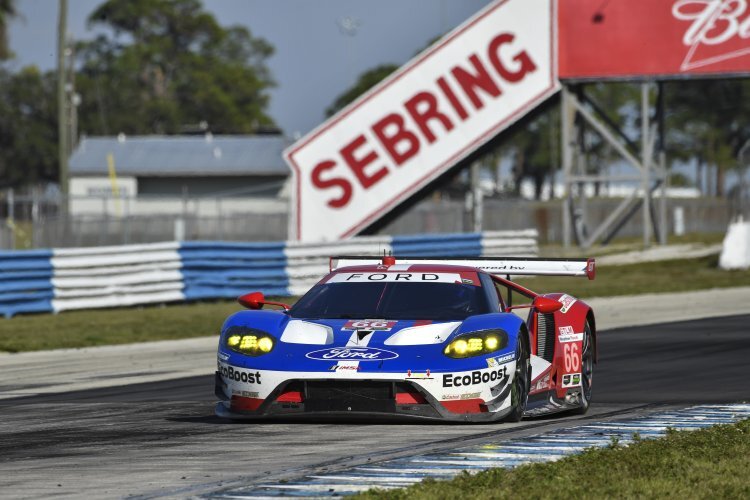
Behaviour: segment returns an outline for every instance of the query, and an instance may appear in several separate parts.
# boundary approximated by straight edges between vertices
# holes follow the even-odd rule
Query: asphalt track
[[[574,424],[583,417],[567,416],[529,420],[516,424],[471,425],[288,423],[232,424],[213,417],[212,374],[199,377],[76,392],[11,399],[0,402],[0,490],[5,498],[34,498],[51,495],[62,497],[184,497],[214,491],[223,487],[274,478],[294,477],[313,470],[334,470],[341,467],[430,450],[445,449],[497,436],[517,437]],[[693,403],[726,403],[750,400],[745,374],[750,352],[750,315],[745,315],[609,330],[599,335],[599,363],[595,370],[594,403],[585,420],[618,417]]]

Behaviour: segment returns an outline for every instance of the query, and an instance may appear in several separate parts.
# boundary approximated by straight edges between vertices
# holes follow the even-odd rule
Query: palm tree
[[[15,0],[0,0],[0,61],[8,59],[12,56],[9,46],[8,41],[7,24],[9,20],[17,14],[15,7]]]

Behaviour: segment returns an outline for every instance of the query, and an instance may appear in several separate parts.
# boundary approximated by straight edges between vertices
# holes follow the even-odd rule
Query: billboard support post
[[[630,140],[622,130],[616,129],[616,125],[606,118],[591,97],[586,95],[583,85],[578,86],[577,95],[571,91],[571,84],[564,84],[562,92],[562,121],[561,125],[564,193],[563,198],[563,246],[570,247],[572,234],[576,235],[578,245],[587,249],[599,241],[605,246],[637,212],[640,207],[643,211],[643,237],[645,247],[651,244],[652,230],[662,244],[666,242],[666,213],[665,190],[667,179],[663,146],[662,123],[652,124],[650,97],[652,84],[644,82],[641,86],[641,106],[642,120],[640,144]],[[634,189],[593,231],[585,231],[586,213],[585,193],[586,182],[626,181],[638,183],[641,189]],[[625,161],[639,172],[630,175],[589,174],[584,171],[583,136],[579,131],[584,122],[598,133]],[[652,196],[657,191],[659,198],[659,217],[652,217]],[[658,111],[662,99],[660,95],[657,99],[656,121],[663,120],[663,112]],[[573,198],[573,185],[577,185],[578,201]],[[658,162],[653,159],[658,148],[659,152]],[[574,174],[574,162],[577,167]]]
[[[651,208],[651,200],[650,189],[651,179],[650,175],[651,169],[651,160],[652,156],[651,152],[649,108],[650,85],[647,81],[641,84],[641,149],[643,204],[642,208],[643,220],[643,244],[647,249],[651,243],[651,226],[650,222]]]
[[[567,249],[571,246],[571,225],[572,204],[571,181],[572,159],[572,146],[571,137],[572,119],[575,114],[575,109],[572,105],[571,100],[570,91],[566,85],[562,88],[561,109],[561,132],[563,183],[562,231],[562,235],[563,247]]]

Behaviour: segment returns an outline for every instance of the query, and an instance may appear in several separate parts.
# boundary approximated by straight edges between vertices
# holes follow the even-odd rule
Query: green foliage
[[[7,25],[9,20],[18,14],[15,7],[15,0],[0,0],[0,61],[11,58],[13,55],[9,48],[8,39],[8,34]]]
[[[54,182],[57,178],[57,106],[55,98],[56,80],[52,73],[41,74],[37,67],[26,67],[14,74],[0,69],[0,187],[14,187],[41,182]]]
[[[520,466],[514,469],[491,469],[475,475],[462,474],[450,481],[422,482],[408,488],[385,491],[372,490],[353,498],[424,499],[445,499],[462,498],[495,499],[518,498],[521,491],[523,497],[551,499],[588,498],[747,498],[750,494],[750,481],[747,472],[750,462],[750,420],[745,420],[733,425],[722,425],[691,432],[671,432],[663,439],[642,440],[627,447],[622,446],[590,449],[581,454],[567,457],[559,461]]]
[[[335,100],[333,104],[326,109],[326,116],[330,117],[348,105],[397,70],[400,66],[393,64],[381,64],[362,73],[358,78],[354,85],[338,96]],[[443,37],[439,35],[429,40],[424,46],[415,53],[415,56],[421,53]]]
[[[348,105],[377,84],[383,80],[396,70],[399,66],[391,64],[384,64],[371,69],[362,74],[354,85],[336,98],[333,104],[326,109],[326,115],[331,116]]]
[[[269,100],[267,90],[274,84],[264,61],[273,54],[273,48],[263,39],[253,37],[248,29],[239,26],[221,27],[211,13],[204,11],[198,0],[107,0],[89,16],[89,25],[110,28],[93,40],[78,43],[75,52],[80,65],[76,80],[77,91],[83,96],[80,114],[81,131],[96,135],[107,135],[123,132],[128,134],[179,133],[184,126],[206,121],[213,133],[252,133],[273,123],[266,111]]]
[[[727,170],[737,167],[737,154],[742,146],[750,137],[750,79],[708,79],[670,82],[665,84],[669,138],[668,143],[670,157],[684,160],[692,158],[696,159],[700,165],[708,165],[716,167],[716,195],[723,195],[724,174]]]

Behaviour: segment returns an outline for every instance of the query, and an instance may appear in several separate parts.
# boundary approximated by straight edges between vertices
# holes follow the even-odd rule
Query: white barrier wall
[[[745,269],[750,268],[750,222],[739,221],[730,224],[723,242],[723,247],[719,261],[719,266],[724,270]]]
[[[18,313],[39,312],[56,312],[77,309],[129,306],[143,304],[236,297],[247,292],[258,291],[277,296],[301,295],[329,271],[329,257],[336,255],[370,255],[471,257],[486,256],[534,256],[538,254],[536,229],[519,231],[498,231],[475,234],[443,234],[404,236],[376,236],[355,238],[339,242],[308,244],[296,242],[243,243],[223,242],[174,242],[106,247],[93,247],[36,251],[0,252],[0,314],[8,317]]]

